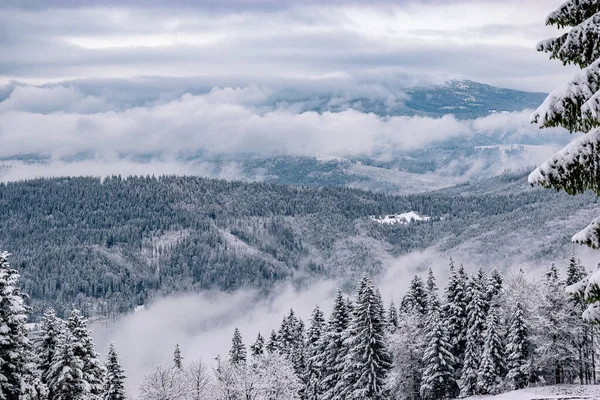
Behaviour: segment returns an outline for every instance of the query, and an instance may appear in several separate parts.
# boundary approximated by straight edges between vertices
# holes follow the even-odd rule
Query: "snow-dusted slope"
[[[467,400],[552,400],[563,399],[561,400],[592,399],[596,400],[600,399],[600,385],[591,385],[587,386],[579,385],[559,385],[555,386],[551,386],[530,388],[504,393],[494,396],[475,396],[464,399]]]
[[[409,211],[411,212],[396,214],[392,214],[384,216],[374,217],[376,216],[371,216],[371,219],[376,222],[383,224],[407,224],[416,221],[429,221],[430,217],[420,215],[413,211]]]

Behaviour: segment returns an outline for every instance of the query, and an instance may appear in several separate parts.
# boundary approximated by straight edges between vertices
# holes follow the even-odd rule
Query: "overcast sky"
[[[0,84],[13,80],[37,84],[79,78],[129,78],[137,76],[201,77],[251,82],[282,78],[319,80],[323,78],[360,79],[367,77],[400,77],[407,82],[438,81],[450,78],[465,78],[501,86],[529,90],[548,91],[569,76],[568,70],[534,51],[536,42],[554,34],[553,30],[544,26],[545,16],[560,4],[562,0],[493,0],[399,1],[235,0],[231,1],[101,0],[80,2],[71,0],[4,0],[0,6]]]
[[[454,117],[432,118],[377,115],[352,108],[352,99],[370,99],[393,108],[407,99],[402,87],[441,82],[457,78],[528,91],[550,91],[569,79],[574,71],[535,51],[536,42],[559,33],[544,23],[546,15],[558,7],[562,0],[377,0],[371,1],[347,0],[196,0],[2,0],[0,4],[0,160],[34,154],[48,156],[54,163],[13,176],[117,173],[190,173],[190,165],[181,165],[182,155],[206,153],[225,154],[249,153],[347,157],[417,150],[449,138],[509,132],[537,136],[539,131],[529,123],[528,111],[488,117],[473,121],[458,121]],[[326,96],[337,111],[316,113],[311,100]],[[532,162],[544,161],[556,147],[549,137],[544,148],[531,157]],[[127,156],[159,155],[161,163],[151,168]],[[84,154],[99,164],[74,165],[72,161]],[[6,171],[0,164],[0,179],[6,179]]]

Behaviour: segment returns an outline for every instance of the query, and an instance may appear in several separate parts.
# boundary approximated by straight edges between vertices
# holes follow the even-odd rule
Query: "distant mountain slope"
[[[447,114],[451,114],[463,119],[472,119],[496,113],[519,111],[526,109],[535,109],[542,103],[546,96],[544,93],[526,92],[495,87],[467,80],[453,80],[442,84],[433,86],[408,88],[405,92],[410,96],[406,103],[407,108],[417,114],[423,114],[433,116],[439,116]]]
[[[104,316],[127,311],[162,294],[211,288],[228,290],[250,285],[267,291],[274,282],[289,279],[299,284],[326,277],[344,279],[351,285],[363,271],[375,274],[386,269],[395,258],[413,251],[428,250],[446,257],[452,255],[468,264],[505,267],[565,259],[571,251],[570,236],[600,212],[595,196],[568,196],[550,191],[528,188],[523,175],[506,175],[485,183],[465,185],[443,191],[407,196],[392,196],[345,188],[299,187],[257,183],[245,183],[189,177],[109,179],[75,178],[34,180],[0,185],[0,248],[13,252],[13,263],[23,274],[25,291],[30,294],[36,313],[49,304],[62,311],[73,305]],[[409,211],[432,217],[431,221],[406,224],[378,224],[369,217]]]

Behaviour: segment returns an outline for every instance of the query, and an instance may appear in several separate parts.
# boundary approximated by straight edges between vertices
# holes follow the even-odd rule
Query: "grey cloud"
[[[384,117],[351,109],[342,110],[338,112],[299,110],[295,104],[273,104],[268,101],[272,93],[268,87],[222,88],[198,95],[186,94],[168,101],[122,109],[102,98],[89,95],[74,87],[25,87],[16,87],[8,98],[0,103],[0,133],[3,142],[0,157],[12,157],[25,154],[43,154],[53,157],[69,157],[80,153],[103,154],[149,154],[181,155],[188,152],[205,151],[218,154],[233,153],[282,154],[306,155],[327,154],[342,156],[371,155],[383,152],[399,152],[420,148],[455,137],[465,138],[484,132],[488,133],[497,130],[521,132],[526,135],[537,135],[536,129],[529,124],[527,112],[510,114],[510,117],[493,115],[474,121],[460,121],[451,116],[436,118],[396,116]],[[342,96],[338,101],[342,103],[347,100]]]
[[[267,78],[288,77],[307,78],[338,75],[356,78],[368,74],[411,75],[416,79],[442,80],[451,77],[462,77],[517,88],[549,90],[555,85],[551,78],[557,74],[567,76],[569,71],[539,55],[532,49],[534,41],[549,35],[542,24],[526,23],[499,25],[492,21],[490,26],[442,29],[408,28],[409,38],[391,36],[388,40],[385,31],[375,34],[360,24],[373,22],[368,20],[362,21],[339,5],[283,8],[274,11],[248,10],[235,13],[181,8],[83,8],[9,9],[0,14],[0,25],[9,33],[0,44],[0,50],[5,55],[0,71],[4,78],[43,81],[85,76],[96,77],[152,75],[181,76],[203,75],[218,80],[225,76],[250,82]],[[532,42],[531,48],[496,43],[492,41],[516,30]],[[110,47],[106,40],[117,42],[129,39],[134,41],[130,47]],[[70,39],[99,44],[99,48],[88,48],[77,45]],[[143,40],[165,41],[169,45],[149,46],[143,44]],[[472,2],[485,13],[485,2]],[[431,36],[447,37],[448,41],[429,40]],[[425,13],[429,10],[419,2],[419,11]],[[380,9],[375,18],[386,15]],[[393,7],[402,7],[404,3],[396,3]],[[487,37],[493,42],[480,42]],[[386,19],[380,24],[391,24]],[[404,28],[391,26],[391,30]]]

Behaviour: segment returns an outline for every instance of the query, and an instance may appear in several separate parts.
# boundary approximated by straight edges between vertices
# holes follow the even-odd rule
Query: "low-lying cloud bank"
[[[61,87],[42,88],[26,86],[14,89],[10,96],[0,103],[0,132],[2,139],[0,157],[6,158],[27,154],[40,154],[56,159],[73,156],[83,153],[120,156],[162,154],[192,157],[200,152],[216,154],[244,153],[309,155],[326,154],[344,157],[409,151],[422,148],[453,138],[471,138],[477,135],[501,135],[509,132],[516,139],[540,135],[536,128],[530,125],[527,111],[504,114],[495,114],[475,120],[461,121],[449,115],[439,118],[398,116],[382,116],[349,108],[338,112],[297,111],[299,104],[279,103],[273,106],[264,104],[269,95],[269,88],[254,86],[239,88],[216,88],[205,94],[186,94],[166,102],[122,109],[99,98],[85,93],[74,87]]]

